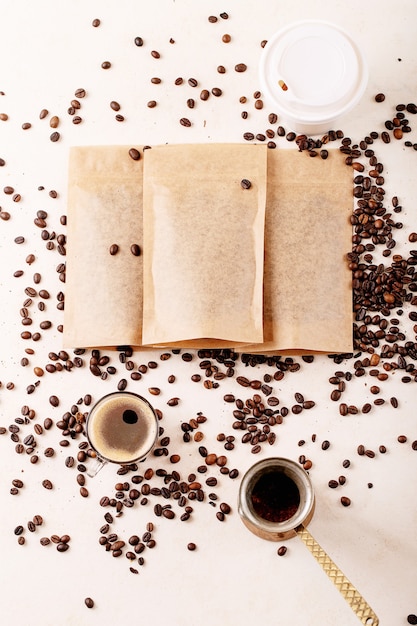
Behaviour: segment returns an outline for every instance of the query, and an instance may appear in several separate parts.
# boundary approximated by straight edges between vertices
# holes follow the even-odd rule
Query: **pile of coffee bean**
[[[40,538],[39,542],[41,546],[47,546],[52,543],[56,546],[56,550],[61,553],[66,552],[70,547],[71,536],[67,534],[62,535],[52,534],[50,537],[44,536]],[[27,522],[26,527],[30,533],[35,533],[44,522],[42,515],[35,515],[32,519]],[[18,537],[18,544],[23,546],[26,542],[25,535],[25,527],[20,524],[14,530],[14,535]]]

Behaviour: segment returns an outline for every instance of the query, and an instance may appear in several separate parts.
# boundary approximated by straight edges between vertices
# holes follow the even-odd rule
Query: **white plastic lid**
[[[321,21],[312,20],[293,23],[278,31],[267,43],[261,56],[260,69],[261,87],[266,96],[276,103],[279,113],[291,119],[308,124],[329,122],[344,114],[356,104],[362,95],[367,83],[367,67],[360,50],[349,35],[336,25]]]

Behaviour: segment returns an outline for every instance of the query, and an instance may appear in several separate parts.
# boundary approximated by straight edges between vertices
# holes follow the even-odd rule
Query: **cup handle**
[[[86,472],[89,477],[93,477],[97,475],[100,470],[107,464],[107,461],[103,459],[99,456],[97,455],[94,460],[94,461],[93,465],[87,467],[87,471]]]
[[[301,524],[296,529],[297,534],[320,565],[327,575],[333,582],[364,626],[378,626],[379,622],[378,618],[372,609],[367,603],[359,592],[351,583],[338,567],[321,547],[308,530]]]

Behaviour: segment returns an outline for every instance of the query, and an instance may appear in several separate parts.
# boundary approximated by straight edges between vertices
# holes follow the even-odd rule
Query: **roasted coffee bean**
[[[379,103],[383,102],[385,99],[385,95],[382,93],[378,93],[375,97],[375,101]]]
[[[69,547],[68,543],[65,543],[61,541],[57,544],[57,548],[56,546],[58,552],[66,552],[69,548]]]
[[[45,489],[49,490],[53,489],[53,485],[51,481],[47,479],[46,479],[42,481],[42,484]]]
[[[134,161],[140,160],[140,155],[141,157],[139,150],[135,148],[130,148],[129,151],[129,155]]]
[[[184,117],[180,119],[180,124],[185,127],[190,127],[191,125],[191,121],[187,118]]]
[[[342,496],[340,500],[342,505],[345,507],[346,507],[350,506],[351,502],[350,498],[346,496]]]
[[[251,182],[247,179],[242,179],[241,182],[241,187],[244,189],[249,189],[251,186]]]
[[[339,406],[339,413],[343,416],[347,416],[349,411],[348,408],[347,404],[343,403],[342,402]]]
[[[109,249],[110,256],[111,255],[116,255],[119,250],[119,246],[116,244],[112,244]]]
[[[84,601],[86,606],[86,607],[90,609],[94,607],[94,602],[92,598],[88,597],[86,597]]]

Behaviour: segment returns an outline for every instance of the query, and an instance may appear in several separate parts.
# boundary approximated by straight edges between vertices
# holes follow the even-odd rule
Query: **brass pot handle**
[[[327,575],[333,582],[364,626],[378,626],[379,620],[375,613],[361,595],[318,543],[304,525],[300,524],[296,529],[297,534],[303,542]]]

